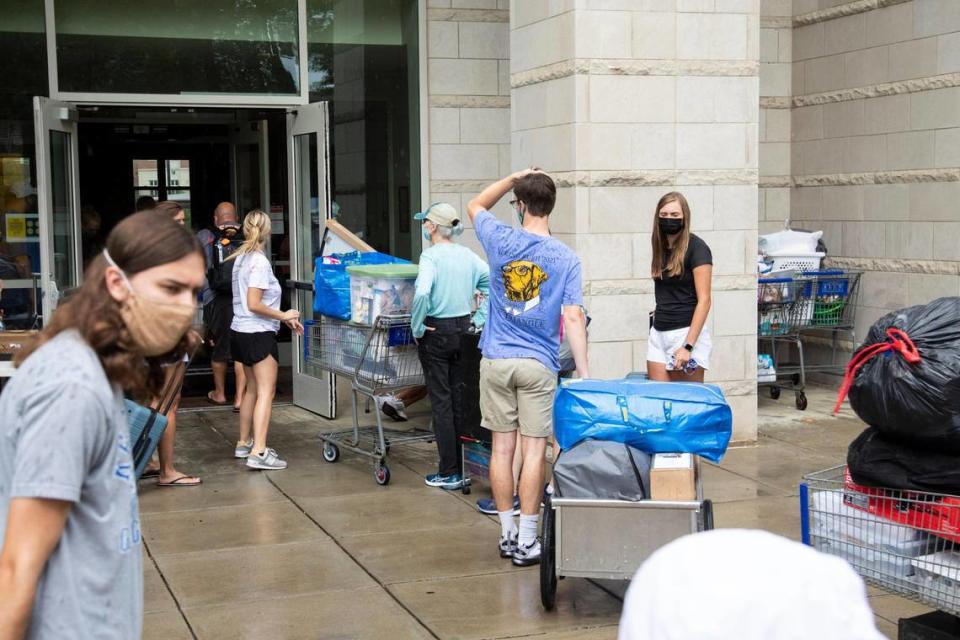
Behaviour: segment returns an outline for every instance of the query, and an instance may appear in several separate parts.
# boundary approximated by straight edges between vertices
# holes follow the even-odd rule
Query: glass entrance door
[[[78,286],[81,270],[81,259],[79,229],[79,200],[77,133],[77,113],[74,106],[42,97],[34,97],[34,110],[37,162],[37,193],[38,215],[36,220],[40,248],[41,316],[46,324],[65,291]]]
[[[328,107],[326,102],[305,105],[288,115],[288,160],[290,221],[291,279],[299,284],[291,298],[294,308],[299,310],[305,325],[314,320],[312,282],[315,258],[321,255],[321,243],[326,219],[330,218],[329,175]],[[307,362],[304,356],[303,339],[293,337],[293,392],[295,404],[328,418],[336,417],[336,389],[334,376]]]

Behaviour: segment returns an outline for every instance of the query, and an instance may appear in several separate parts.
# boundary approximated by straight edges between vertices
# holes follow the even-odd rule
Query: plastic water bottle
[[[687,375],[693,374],[699,367],[699,366],[695,359],[691,357],[690,359],[684,367],[683,370]],[[675,356],[671,354],[668,364],[667,369],[673,371],[677,370],[675,366]]]

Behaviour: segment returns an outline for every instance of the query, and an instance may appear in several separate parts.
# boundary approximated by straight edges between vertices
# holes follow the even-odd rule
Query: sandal
[[[195,487],[202,484],[202,479],[188,475],[182,475],[167,483],[157,482],[157,487]],[[186,480],[194,480],[197,482],[183,482]]]
[[[139,479],[143,480],[144,479],[159,477],[160,475],[160,468],[158,467],[156,468],[148,468],[144,470]]]
[[[206,399],[208,403],[216,406],[223,406],[227,404],[227,401],[219,402],[212,398],[212,390],[206,395]]]

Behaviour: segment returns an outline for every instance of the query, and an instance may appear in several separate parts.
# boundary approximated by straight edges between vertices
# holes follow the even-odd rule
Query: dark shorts
[[[271,332],[243,333],[231,330],[229,335],[233,360],[247,366],[253,366],[271,356],[279,363],[279,357],[276,333]]]
[[[230,362],[232,347],[231,348],[230,328],[233,318],[233,306],[232,297],[228,295],[219,295],[204,307],[204,322],[209,338],[213,343],[211,355],[211,360],[215,362]]]

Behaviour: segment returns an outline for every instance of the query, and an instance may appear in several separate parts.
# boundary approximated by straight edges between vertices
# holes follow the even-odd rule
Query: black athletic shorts
[[[276,333],[272,331],[252,333],[244,333],[231,330],[229,335],[233,360],[247,366],[252,366],[264,360],[269,356],[273,357],[275,361],[279,362],[279,357]]]
[[[230,328],[233,317],[233,303],[231,295],[219,294],[204,307],[204,322],[209,338],[213,343],[211,355],[211,360],[215,362],[229,362],[231,358],[231,345]]]

